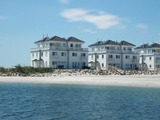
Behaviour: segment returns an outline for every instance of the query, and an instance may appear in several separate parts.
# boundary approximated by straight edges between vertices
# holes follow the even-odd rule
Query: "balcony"
[[[160,60],[158,59],[157,58],[156,63],[160,63]]]
[[[160,52],[143,52],[145,53],[141,53],[140,55],[160,55]]]
[[[115,62],[115,58],[108,58],[108,61],[111,62]]]
[[[79,48],[73,47],[71,48],[59,46],[53,46],[49,47],[43,47],[35,48],[31,48],[31,51],[35,51],[44,50],[53,50],[57,51],[55,50],[59,51],[57,50],[64,51],[68,51],[66,50],[73,51],[80,51],[87,52],[88,50],[88,48]]]
[[[132,54],[137,52],[132,51],[128,51],[114,50],[92,50],[88,52],[90,53],[88,54],[101,53],[117,53],[118,54],[122,53],[127,54]]]
[[[35,51],[44,50],[49,50],[49,48],[43,48],[39,47],[41,48],[31,48],[31,51]]]
[[[79,48],[73,47],[68,49],[70,50],[68,51],[82,51],[87,52],[88,50],[88,48]]]
[[[134,59],[133,58],[132,63],[138,63],[139,62],[138,59]]]
[[[82,61],[87,59],[87,57],[86,56],[82,56],[81,55],[80,60],[82,60]]]

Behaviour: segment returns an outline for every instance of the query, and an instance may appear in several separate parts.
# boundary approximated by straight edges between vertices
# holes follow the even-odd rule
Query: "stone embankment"
[[[37,77],[47,77],[62,76],[83,76],[98,75],[160,75],[160,71],[146,71],[130,70],[124,70],[113,68],[112,69],[104,70],[99,70],[83,69],[54,69],[52,73],[42,73],[26,74],[28,75],[21,73],[0,73],[0,76],[22,76]]]

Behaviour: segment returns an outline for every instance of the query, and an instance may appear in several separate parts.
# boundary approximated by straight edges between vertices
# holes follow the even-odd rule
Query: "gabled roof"
[[[135,49],[139,49],[150,48],[160,48],[160,44],[156,43],[154,43],[150,45],[146,44],[144,44],[135,48]]]
[[[111,40],[108,40],[104,42],[104,45],[118,45],[120,44],[116,42]]]
[[[120,42],[120,45],[132,46],[136,46],[133,44],[128,42],[123,40],[123,41]]]
[[[135,48],[135,49],[139,49],[148,48],[150,46],[148,44],[145,44],[141,45]]]
[[[52,37],[48,40],[51,41],[66,41],[65,38],[62,38],[58,36],[53,36],[55,37]]]
[[[70,37],[66,40],[69,42],[79,42],[83,43],[85,42],[81,40],[74,37]]]
[[[48,38],[50,37],[46,37],[42,39],[35,42],[36,43],[44,42],[50,39]]]
[[[41,40],[36,41],[35,43],[38,43],[50,41],[65,41],[65,39],[57,36],[56,36],[49,38],[50,37],[46,37]]]
[[[118,45],[120,44],[116,42],[111,40],[106,40],[108,41],[99,41],[93,44],[89,45],[89,47],[93,46],[106,45]]]
[[[150,48],[160,48],[160,44],[156,43],[154,43],[149,46],[147,47]]]

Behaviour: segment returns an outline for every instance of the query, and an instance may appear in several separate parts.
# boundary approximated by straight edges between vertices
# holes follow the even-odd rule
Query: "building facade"
[[[139,63],[141,66],[139,67],[143,70],[160,70],[160,44],[156,43],[154,43],[150,45],[146,44],[144,44],[140,46],[135,48],[135,49],[139,54]]]
[[[41,40],[35,42],[36,46],[36,48],[32,48],[31,51],[31,66],[36,67],[44,67],[61,68],[83,68],[84,66],[88,66],[88,49],[86,48],[82,48],[82,44],[85,42],[74,37],[70,37],[67,39],[56,36],[53,37],[49,38],[50,37],[46,37]]]
[[[121,41],[120,43],[110,40],[106,41],[99,41],[94,44],[90,45],[89,46],[90,49],[88,55],[88,59],[89,65],[91,68],[106,69],[110,66],[113,66],[121,69],[128,70],[132,70],[137,69],[138,59],[138,54],[133,51],[133,47],[135,47],[136,46],[126,41]]]

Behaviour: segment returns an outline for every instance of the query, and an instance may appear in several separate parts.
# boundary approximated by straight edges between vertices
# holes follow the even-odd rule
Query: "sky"
[[[109,40],[120,42],[121,40],[125,40],[137,46],[141,45],[145,43],[151,44],[154,43],[160,43],[160,0],[0,0],[0,62],[0,66],[7,67],[12,67],[19,64],[23,66],[30,66],[30,49],[36,47],[34,42],[39,40],[43,38],[43,36],[53,37],[54,35],[66,38],[73,36],[86,42],[82,46],[86,48],[90,45],[100,40],[104,41]]]

